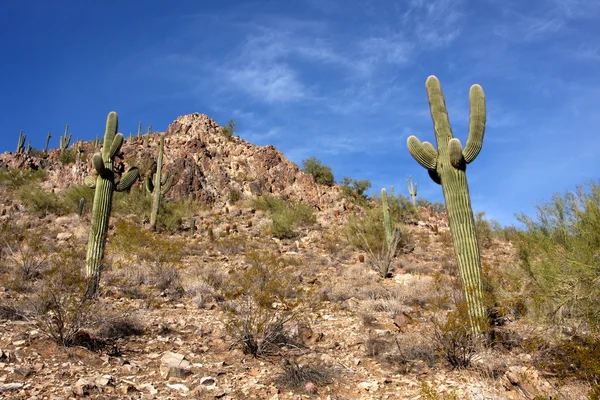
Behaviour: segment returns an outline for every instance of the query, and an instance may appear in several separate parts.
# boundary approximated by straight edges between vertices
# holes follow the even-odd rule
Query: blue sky
[[[515,212],[534,213],[532,205],[599,177],[600,116],[600,0],[416,0],[174,1],[20,1],[0,1],[0,44],[2,51],[0,98],[0,152],[15,150],[19,130],[23,128],[34,147],[43,148],[47,131],[51,130],[55,148],[67,122],[74,137],[90,140],[101,132],[108,111],[119,112],[121,132],[136,131],[138,121],[162,131],[179,115],[195,112],[205,113],[222,124],[235,119],[240,137],[259,145],[273,144],[297,164],[313,155],[332,168],[337,180],[345,176],[371,180],[374,192],[391,185],[407,195],[405,180],[411,175],[419,187],[419,196],[442,202],[442,191],[408,153],[405,139],[413,133],[422,140],[435,141],[424,85],[427,75],[437,75],[442,84],[455,136],[465,144],[468,120],[468,91],[471,84],[481,83],[487,97],[488,121],[482,152],[467,170],[473,207],[504,224],[513,223]]]

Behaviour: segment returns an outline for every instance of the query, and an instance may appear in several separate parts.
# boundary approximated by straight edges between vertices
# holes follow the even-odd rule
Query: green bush
[[[81,198],[85,198],[84,209],[84,213],[90,212],[93,204],[94,197],[95,191],[85,185],[71,185],[64,194],[64,201],[67,208],[73,212],[77,211],[79,206],[79,202]]]
[[[517,219],[525,225],[525,230],[520,232],[518,241],[519,255],[525,275],[525,283],[530,290],[531,308],[535,310],[538,316],[555,322],[569,320],[589,323],[590,327],[597,329],[600,319],[600,286],[597,281],[600,273],[600,184],[592,183],[585,187],[580,185],[575,192],[569,192],[565,195],[555,194],[549,202],[537,206],[537,215],[536,220],[521,214]]]
[[[221,127],[220,131],[223,136],[229,140],[231,140],[236,130],[236,122],[232,120],[229,120],[226,126]]]
[[[7,168],[5,169],[0,169],[0,185],[4,185],[8,187],[13,190],[19,189],[28,183],[34,182],[45,181],[47,177],[47,174],[45,170],[34,170],[17,169]]]
[[[297,264],[293,259],[282,257],[277,254],[252,251],[246,255],[246,268],[231,276],[227,286],[223,290],[225,298],[229,300],[222,305],[227,314],[226,327],[234,343],[241,346],[243,353],[258,356],[278,353],[281,346],[292,343],[288,326],[296,317],[295,310],[302,304],[303,294],[298,287],[295,273]]]
[[[349,177],[344,177],[340,183],[342,190],[343,195],[348,198],[360,204],[366,204],[368,197],[366,193],[372,185],[369,180],[356,180]]]
[[[260,195],[253,203],[254,208],[265,211],[271,216],[272,221],[271,232],[273,236],[280,239],[289,238],[293,238],[297,236],[297,229],[306,226],[316,223],[316,218],[311,207],[305,204],[301,203],[288,202],[270,195]]]
[[[310,158],[302,161],[303,165],[303,170],[304,172],[313,176],[316,183],[328,186],[332,186],[335,182],[333,172],[329,166],[322,165],[320,161],[314,157]]]
[[[62,198],[52,192],[47,192],[40,188],[35,183],[31,183],[21,187],[18,191],[17,196],[26,206],[29,211],[44,216],[48,214],[65,215],[69,210]]]
[[[72,164],[76,162],[77,156],[77,150],[75,146],[71,146],[69,149],[62,151],[59,155],[57,159],[64,164]],[[81,154],[81,159],[85,159],[85,154]]]
[[[397,224],[398,220],[392,214],[391,216],[394,227],[393,244],[392,246],[388,246],[385,234],[383,219],[383,214],[381,208],[372,208],[367,210],[364,216],[351,215],[344,230],[349,243],[359,249],[368,253],[368,260],[372,267],[379,271],[381,277],[387,277],[391,271],[392,264],[399,249],[408,243],[408,231]]]

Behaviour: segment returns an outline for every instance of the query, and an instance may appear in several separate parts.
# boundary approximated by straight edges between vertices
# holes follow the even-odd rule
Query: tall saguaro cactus
[[[412,199],[413,206],[416,207],[416,203],[417,189],[418,185],[413,183],[412,178],[410,175],[409,180],[406,181],[407,183],[409,193]]]
[[[477,333],[486,329],[486,311],[484,306],[481,282],[481,261],[466,176],[466,165],[473,161],[480,152],[485,131],[486,109],[483,89],[478,85],[471,86],[469,94],[470,102],[470,117],[468,138],[464,150],[459,140],[453,137],[444,98],[439,80],[434,76],[430,76],[425,83],[436,136],[437,150],[428,142],[421,143],[417,137],[411,135],[407,141],[409,151],[419,164],[427,169],[430,176],[435,182],[442,185],[451,232],[457,258],[459,271],[464,288],[472,330]]]
[[[68,123],[67,125],[66,123],[65,133],[61,136],[59,140],[59,144],[61,151],[61,152],[65,151],[68,147],[72,137],[72,136],[73,135],[68,133],[69,127]]]
[[[46,142],[44,150],[45,153],[47,153],[49,145],[50,140],[52,136],[50,130],[47,135]]]
[[[169,175],[167,171],[162,175],[164,144],[165,135],[163,133],[160,137],[160,142],[157,160],[156,171],[151,178],[150,174],[146,177],[145,186],[147,191],[152,194],[152,207],[150,221],[150,227],[153,231],[156,228],[157,218],[161,197],[165,195],[171,188],[174,180]]]
[[[103,143],[102,152],[93,155],[93,164],[97,177],[86,176],[85,182],[90,188],[95,188],[95,192],[92,210],[92,216],[86,263],[86,275],[89,280],[88,294],[95,294],[98,288],[101,272],[100,268],[106,241],[106,235],[112,204],[113,191],[126,191],[138,178],[139,174],[136,167],[129,168],[120,181],[116,181],[113,167],[114,159],[123,144],[123,134],[117,133],[118,125],[118,115],[114,112],[110,112],[107,118],[106,127]]]
[[[23,153],[24,151],[24,146],[26,138],[26,135],[24,134],[22,129],[19,134],[18,144],[16,149],[16,153],[19,154]]]

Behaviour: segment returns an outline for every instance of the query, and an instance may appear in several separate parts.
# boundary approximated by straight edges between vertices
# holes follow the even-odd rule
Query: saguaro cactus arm
[[[130,167],[120,180],[116,185],[116,191],[120,192],[128,190],[135,182],[139,177],[139,172],[137,167]]]
[[[438,154],[431,143],[427,142],[421,143],[418,138],[414,136],[410,136],[407,142],[408,148],[410,153],[420,165],[427,169],[435,169],[436,167]]]
[[[486,119],[486,108],[484,92],[481,86],[476,84],[476,85],[471,86],[469,94],[470,104],[470,117],[468,139],[463,153],[464,159],[467,164],[473,161],[477,156],[481,150],[484,136]]]

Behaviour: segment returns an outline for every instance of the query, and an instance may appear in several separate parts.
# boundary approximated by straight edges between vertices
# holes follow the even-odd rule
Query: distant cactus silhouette
[[[16,149],[16,153],[18,154],[22,154],[24,151],[24,146],[26,138],[26,136],[27,135],[23,134],[23,130],[21,130],[19,135],[18,144]]]
[[[161,199],[171,188],[174,180],[169,176],[168,172],[162,173],[164,146],[165,137],[163,133],[160,137],[159,153],[157,159],[156,171],[154,174],[150,174],[146,177],[145,186],[147,191],[152,194],[152,207],[150,221],[150,229],[156,229],[157,217]]]

